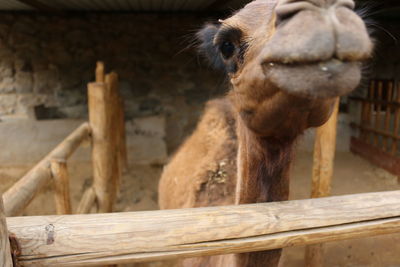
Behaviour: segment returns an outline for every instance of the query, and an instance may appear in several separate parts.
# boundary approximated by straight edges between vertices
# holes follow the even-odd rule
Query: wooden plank
[[[95,75],[95,79],[97,83],[104,83],[105,81],[105,66],[103,62],[99,61],[98,61],[96,65]]]
[[[357,101],[369,104],[374,103],[376,104],[387,105],[393,108],[400,107],[400,103],[393,101],[379,100],[375,100],[367,99],[360,97],[350,97],[351,100]]]
[[[384,130],[385,132],[389,132],[390,130],[391,112],[392,110],[390,105],[385,105],[385,117]],[[390,102],[392,100],[393,92],[393,82],[391,81],[389,81],[387,85],[387,91],[386,98],[387,102]],[[389,137],[385,136],[384,135],[383,142],[383,149],[386,151],[390,151],[389,147],[388,146],[388,142],[390,139]]]
[[[337,125],[339,109],[339,99],[337,99],[334,105],[334,109],[330,118],[323,126],[317,128],[314,149],[314,160],[313,167],[312,186],[312,190],[311,197],[316,198],[329,196],[331,191],[331,182],[333,174],[333,169],[336,146]]]
[[[90,125],[92,129],[92,149],[93,177],[94,181],[93,185],[96,195],[99,212],[111,212],[113,207],[114,202],[116,195],[117,183],[116,174],[118,177],[118,153],[115,126],[116,120],[114,116],[116,107],[113,100],[113,92],[110,83],[91,83],[88,85],[89,117]],[[116,79],[115,74],[108,79]]]
[[[90,127],[88,123],[84,123],[74,131],[51,152],[4,194],[4,203],[6,216],[14,216],[20,213],[31,201],[39,190],[45,186],[51,179],[50,163],[51,159],[67,160],[85,139],[89,138],[90,134]]]
[[[56,213],[59,215],[68,214],[72,214],[69,185],[69,177],[68,173],[67,164],[64,160],[53,159],[51,162],[51,171],[54,182],[54,192],[56,208]]]
[[[375,102],[376,113],[375,114],[375,122],[374,129],[376,129],[378,130],[382,128],[381,125],[380,116],[381,118],[381,103],[379,102]],[[377,100],[382,101],[382,98],[383,82],[381,81],[378,82],[377,95]],[[374,138],[373,144],[378,147],[379,145],[379,137],[380,137],[378,133],[375,133]]]
[[[21,254],[18,259],[23,266],[87,266],[103,264],[121,264],[130,262],[160,260],[172,258],[234,253],[273,249],[296,245],[303,245],[361,237],[379,234],[393,233],[400,231],[400,191],[394,191],[314,199],[222,207],[127,213],[25,217],[7,218],[9,230],[14,233],[22,249]]]
[[[17,0],[17,1],[34,8],[35,9],[40,10],[38,11],[42,11],[51,12],[57,11],[59,10],[55,8],[47,5],[41,2],[42,1],[34,0]]]
[[[314,156],[311,198],[317,198],[329,196],[331,191],[331,183],[333,175],[334,160],[336,148],[337,125],[339,109],[339,97],[335,102],[332,114],[328,121],[321,127],[317,128],[316,133],[314,149]],[[307,246],[305,254],[305,266],[310,267],[316,267],[323,266],[323,244],[316,244],[311,246]]]
[[[400,136],[398,135],[396,135],[390,132],[386,132],[383,130],[375,129],[370,127],[366,127],[359,125],[355,123],[351,123],[350,126],[354,128],[358,128],[363,130],[368,133],[372,133],[383,136],[391,138],[395,140],[400,140]]]
[[[394,124],[393,135],[395,136],[399,136],[399,128],[400,122],[399,124],[400,116],[400,108],[396,108],[395,110],[394,119]],[[392,155],[396,155],[398,152],[398,140],[394,139],[393,140],[392,144],[391,153]],[[400,84],[398,81],[396,84],[396,102],[400,103]]]
[[[368,123],[368,112],[367,114],[368,107],[368,103],[364,101],[361,102],[362,107],[361,116],[361,125],[367,125]],[[360,139],[366,141],[368,132],[367,134],[362,128],[360,131]],[[362,100],[364,100],[363,98]]]
[[[375,84],[376,82],[372,80],[370,84],[368,96],[368,99],[371,101],[367,109],[367,116],[366,114],[367,119],[364,126],[367,127],[371,127],[372,125],[372,116],[374,107],[373,103],[375,91]],[[366,138],[366,142],[369,143],[371,138],[373,135],[368,134]]]
[[[0,266],[5,267],[13,267],[13,262],[11,254],[11,250],[10,246],[9,237],[5,214],[2,195],[0,193]]]
[[[359,155],[368,160],[372,163],[390,172],[395,175],[400,176],[400,158],[396,157],[389,153],[381,150],[356,138],[352,137],[350,150],[354,153]]]
[[[77,210],[76,214],[84,214],[89,213],[94,204],[96,199],[96,195],[94,189],[91,187],[85,191],[79,204]]]
[[[121,173],[124,169],[128,168],[128,161],[126,137],[125,119],[124,102],[122,98],[118,96],[119,103],[119,107],[118,111],[119,111],[118,117],[119,125],[118,130],[119,128],[119,161],[120,169]]]

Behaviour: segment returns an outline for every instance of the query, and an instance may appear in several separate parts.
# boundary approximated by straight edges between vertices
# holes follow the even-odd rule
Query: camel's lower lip
[[[347,94],[357,87],[361,79],[361,63],[356,61],[350,62],[345,62],[335,59],[330,59],[332,60],[308,63],[294,63],[290,64],[276,63],[264,63],[264,72],[267,78],[280,89],[288,93],[315,98],[328,98],[340,96]]]

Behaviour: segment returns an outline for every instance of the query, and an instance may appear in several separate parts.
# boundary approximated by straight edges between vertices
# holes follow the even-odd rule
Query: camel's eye
[[[234,54],[235,50],[235,46],[232,42],[226,41],[220,45],[220,51],[224,59],[228,59],[232,57]]]

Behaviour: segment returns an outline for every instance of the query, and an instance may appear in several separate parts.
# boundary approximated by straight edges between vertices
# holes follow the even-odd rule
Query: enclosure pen
[[[98,212],[111,212],[118,190],[122,169],[127,166],[125,133],[122,100],[118,93],[118,76],[114,73],[104,75],[104,64],[99,62],[96,71],[96,82],[88,84],[89,106],[89,122],[82,124],[0,198],[0,266],[88,266],[126,263],[268,250],[293,246],[315,245],[309,249],[308,265],[321,266],[323,256],[320,243],[400,232],[400,191],[329,197],[332,174],[336,129],[338,102],[334,114],[327,124],[318,129],[315,145],[312,199],[291,201],[205,208],[140,212],[89,214],[95,204]],[[86,189],[75,212],[70,203],[67,160],[85,139],[92,143],[93,185]],[[11,217],[20,214],[40,189],[54,179],[57,216]],[[367,100],[363,102],[363,118],[372,123],[371,113],[373,108]],[[390,115],[386,115],[384,120],[385,130],[390,128]],[[370,132],[362,129],[362,137],[366,139]],[[379,110],[393,104],[381,103]],[[399,116],[396,110],[395,117]]]
[[[121,102],[118,91],[118,77],[116,73],[104,74],[104,63],[98,62],[96,70],[96,82],[88,84],[89,114],[89,122],[84,123],[74,131],[51,152],[3,195],[5,216],[15,216],[20,214],[42,188],[53,179],[55,192],[55,199],[57,214],[68,214],[73,213],[70,201],[69,190],[69,180],[67,166],[67,160],[85,140],[90,140],[92,144],[93,177],[94,181],[93,187],[86,190],[77,209],[77,213],[88,213],[95,202],[99,212],[111,212],[117,193],[117,185],[122,168],[126,166],[126,152],[124,120]]]
[[[353,137],[351,141],[351,151],[367,159],[378,166],[387,170],[395,175],[400,176],[400,153],[398,144],[400,140],[399,126],[400,114],[400,86],[399,82],[390,80],[371,80],[367,97],[350,97],[351,100],[361,103],[361,123],[351,123],[353,128],[359,129],[359,137]]]
[[[22,266],[87,266],[161,260],[177,258],[256,251],[320,243],[400,232],[400,190],[391,192],[374,193],[314,199],[221,207],[104,214],[74,215],[7,218],[8,230],[17,237],[21,250],[18,260]]]

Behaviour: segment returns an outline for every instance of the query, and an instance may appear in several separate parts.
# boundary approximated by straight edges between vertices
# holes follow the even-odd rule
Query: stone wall
[[[54,16],[27,14],[1,14],[0,23],[0,120],[31,119],[41,120],[62,118],[85,119],[87,114],[86,84],[94,79],[94,68],[97,60],[104,60],[108,70],[115,70],[120,76],[122,94],[125,100],[126,116],[128,120],[145,116],[162,115],[166,116],[167,139],[170,149],[175,148],[193,127],[206,100],[222,93],[225,89],[223,76],[213,72],[199,59],[193,48],[185,48],[192,43],[194,31],[202,25],[207,18],[192,14],[157,15],[153,14],[82,14],[63,16]]]

